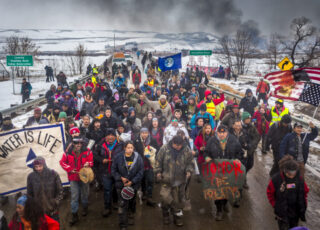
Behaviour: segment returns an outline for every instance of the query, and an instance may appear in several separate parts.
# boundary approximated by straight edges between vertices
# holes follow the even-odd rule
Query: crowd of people
[[[39,108],[34,109],[34,115],[28,119],[26,126],[51,123],[63,122],[67,139],[66,149],[60,161],[61,167],[67,172],[70,183],[71,203],[71,227],[79,222],[79,202],[82,207],[82,217],[89,214],[88,202],[90,186],[80,179],[79,171],[83,168],[92,168],[95,175],[94,185],[97,190],[102,189],[104,199],[102,216],[107,217],[112,215],[112,207],[117,203],[120,229],[127,229],[128,225],[133,225],[137,196],[145,201],[147,205],[155,207],[154,192],[160,193],[163,224],[170,224],[171,214],[175,225],[183,227],[183,212],[191,209],[190,187],[193,182],[192,177],[201,178],[200,172],[194,169],[217,159],[230,159],[239,160],[246,168],[248,174],[254,165],[254,156],[261,139],[261,152],[266,155],[271,146],[274,162],[270,173],[271,179],[267,189],[267,196],[274,209],[280,230],[284,230],[297,226],[299,219],[305,222],[306,200],[308,189],[304,180],[304,166],[308,158],[309,143],[317,137],[318,129],[310,122],[311,133],[302,133],[302,125],[296,121],[293,125],[289,111],[282,99],[278,99],[273,107],[268,109],[266,96],[269,89],[262,83],[257,87],[258,101],[249,88],[240,103],[235,99],[227,99],[222,91],[216,91],[207,87],[208,77],[202,71],[189,69],[185,72],[173,71],[169,73],[159,73],[150,55],[151,62],[143,72],[148,78],[142,82],[142,73],[138,66],[133,62],[131,66],[113,66],[110,80],[96,68],[84,85],[79,82],[72,87],[65,84],[52,85],[46,94],[47,108],[43,111]],[[58,206],[64,194],[59,175],[46,167],[45,159],[39,157],[33,163],[34,171],[29,175],[27,183],[27,195],[19,198],[17,204],[17,212],[9,224],[9,229],[23,229],[15,227],[24,225],[24,229],[45,229],[40,226],[45,220],[53,226],[59,226]],[[212,209],[216,221],[224,220],[224,213],[229,211],[230,205],[237,208],[242,204],[240,200],[230,204],[226,199],[213,201]],[[0,131],[7,131],[14,128],[10,117],[5,117]],[[34,204],[26,208],[29,203],[38,201],[41,205],[40,211],[32,216],[27,210],[35,209]],[[154,191],[154,184],[157,180],[160,184],[160,191]],[[247,180],[242,189],[250,189]],[[142,59],[146,65],[145,53]]]

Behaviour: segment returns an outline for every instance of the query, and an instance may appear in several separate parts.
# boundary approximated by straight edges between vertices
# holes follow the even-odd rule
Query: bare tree
[[[282,52],[281,40],[282,39],[280,35],[276,33],[270,35],[269,41],[267,45],[267,54],[269,62],[269,64],[271,69],[276,69],[277,67],[278,62],[280,61],[280,57]]]
[[[319,50],[320,46],[320,38],[317,34],[317,30],[312,24],[311,20],[305,17],[302,17],[293,19],[291,23],[290,28],[293,34],[293,38],[288,41],[282,40],[282,44],[284,45],[284,50],[288,52],[290,56],[291,60],[293,64],[299,67],[303,67],[308,65],[312,60],[316,58],[315,53]]]
[[[75,56],[69,56],[67,60],[68,60],[68,68],[71,75],[76,75],[77,73],[77,61]]]
[[[76,48],[76,58],[75,62],[76,62],[77,69],[81,75],[83,72],[83,71],[86,59],[87,54],[87,50],[83,44],[78,44],[78,46]]]
[[[224,36],[219,40],[219,43],[222,49],[222,57],[218,59],[223,64],[229,66],[231,71],[233,70],[232,52],[231,49],[231,40],[228,35]]]
[[[6,37],[6,41],[2,51],[8,55],[33,55],[35,59],[38,54],[38,48],[36,45],[30,38],[26,37],[11,36],[7,38]],[[27,68],[25,67],[12,67],[13,70],[19,78],[26,75]]]

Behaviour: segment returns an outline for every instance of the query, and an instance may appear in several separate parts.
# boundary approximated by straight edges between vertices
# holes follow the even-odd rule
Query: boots
[[[88,212],[88,207],[86,206],[87,207],[83,207],[82,216],[87,216]]]
[[[222,221],[223,219],[223,215],[222,211],[217,211],[216,213],[215,220],[218,221]]]
[[[183,224],[182,215],[177,216],[179,215],[174,215],[174,224],[179,227],[183,226]]]
[[[128,212],[128,225],[134,225],[135,224],[134,213]]]
[[[108,217],[112,212],[111,209],[104,209],[102,213],[103,218],[104,217]]]
[[[155,207],[156,206],[156,202],[153,201],[152,198],[151,199],[150,197],[146,199],[146,203],[148,206]]]
[[[76,213],[72,213],[72,216],[70,222],[69,220],[69,225],[72,226],[78,222],[79,220],[78,214]]]
[[[169,210],[162,209],[163,219],[163,224],[165,225],[169,225],[170,223],[170,215]]]

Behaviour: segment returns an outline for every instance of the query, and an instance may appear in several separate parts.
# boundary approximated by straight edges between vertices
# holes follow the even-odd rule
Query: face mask
[[[114,96],[117,101],[119,100],[119,96],[120,95],[116,94]]]

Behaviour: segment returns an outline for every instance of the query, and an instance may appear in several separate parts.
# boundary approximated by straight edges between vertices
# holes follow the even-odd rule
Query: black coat
[[[252,95],[252,100],[250,101],[247,96],[243,98],[242,98],[239,105],[240,110],[241,108],[245,109],[243,110],[249,112],[251,115],[251,117],[254,113],[254,109],[258,104],[258,103],[255,97],[253,96]]]
[[[94,152],[93,153],[94,160],[99,163],[98,166],[98,173],[102,175],[106,175],[111,176],[111,168],[113,163],[114,163],[115,157],[123,151],[123,142],[117,142],[110,154],[109,150],[107,149],[107,145],[105,141],[106,140],[103,140],[99,142]],[[103,162],[104,159],[111,159],[112,161],[113,162],[104,163]]]
[[[302,177],[299,176],[299,171],[295,178],[291,179],[285,177],[283,173],[278,173],[273,176],[269,184],[267,189],[267,193],[269,201],[274,208],[275,214],[286,221],[290,218],[295,218],[304,217],[307,206],[307,194],[309,190]],[[291,185],[288,189],[287,185]]]
[[[268,132],[267,135],[267,147],[271,145],[272,149],[274,153],[278,153],[275,155],[279,156],[279,150],[280,144],[285,135],[291,132],[292,130],[292,128],[290,124],[288,127],[284,127],[281,123],[282,122],[276,122],[270,127]],[[280,160],[280,158],[274,160],[278,161]]]
[[[114,177],[115,181],[115,187],[118,189],[122,189],[124,185],[123,184],[121,177],[127,178],[128,180],[132,182],[132,187],[137,190],[140,187],[144,172],[144,166],[143,161],[141,157],[138,153],[134,152],[134,160],[132,165],[131,166],[130,170],[127,169],[124,153],[125,152],[120,152],[116,157],[112,165],[112,176]]]
[[[101,124],[104,129],[107,130],[105,129],[110,128],[117,129],[118,121],[119,123],[118,119],[112,116],[109,118],[108,118],[104,116],[101,120]]]
[[[220,146],[220,142],[216,136],[212,136],[208,141],[205,150],[204,154],[204,158],[209,157],[214,160],[215,159],[237,159],[241,161],[243,161],[243,151],[239,141],[238,140],[234,135],[229,134],[227,138],[227,142],[226,147],[224,152]]]
[[[149,160],[149,159],[144,156],[144,144],[142,142],[140,135],[135,139],[134,143],[134,147],[136,152],[140,154],[144,161],[144,163],[145,169],[149,169],[152,168],[151,164]],[[150,141],[149,145],[155,148],[155,149],[159,149],[160,147],[158,145],[156,140],[149,135]]]

